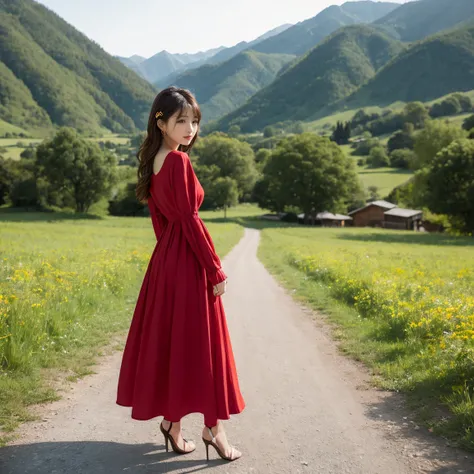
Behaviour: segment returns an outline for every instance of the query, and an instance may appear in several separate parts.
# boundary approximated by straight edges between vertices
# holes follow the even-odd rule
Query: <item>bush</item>
[[[409,149],[398,149],[393,151],[390,155],[390,166],[394,168],[409,169],[412,165],[416,158],[414,151]]]
[[[463,123],[462,128],[467,131],[471,131],[474,127],[474,115],[470,115],[472,116],[466,118]]]
[[[109,214],[117,216],[131,216],[144,215],[145,205],[139,202],[137,199],[135,191],[136,189],[136,183],[132,182],[126,185],[115,199],[109,202]]]
[[[371,149],[369,157],[367,159],[367,163],[370,167],[375,168],[384,167],[389,166],[390,162],[388,155],[385,148],[381,146],[376,146]]]
[[[458,114],[462,111],[462,107],[460,102],[458,98],[454,96],[451,96],[439,103],[435,103],[431,108],[430,112],[430,116],[434,118],[452,115]]]
[[[375,147],[381,146],[379,140],[376,138],[372,138],[369,133],[365,134],[361,141],[355,144],[355,149],[353,154],[359,156],[369,156],[371,151]]]
[[[405,131],[399,131],[394,134],[388,141],[387,146],[389,153],[393,152],[394,150],[405,149],[414,149],[415,140],[413,134]]]

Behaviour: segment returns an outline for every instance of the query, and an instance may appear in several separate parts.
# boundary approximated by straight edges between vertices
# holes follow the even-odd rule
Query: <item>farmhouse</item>
[[[353,225],[359,227],[371,226],[374,227],[380,227],[392,229],[409,230],[417,230],[420,228],[423,216],[422,211],[416,210],[399,208],[395,204],[380,200],[369,203],[366,206],[348,213],[353,219]]]
[[[416,230],[420,227],[423,216],[422,211],[416,210],[398,208],[394,208],[385,212],[385,216],[384,227],[386,228],[406,230]]]
[[[349,213],[349,215],[353,220],[353,226],[358,227],[372,226],[373,227],[382,227],[385,219],[384,213],[392,209],[398,207],[394,204],[383,200],[378,200],[369,203],[365,206]]]
[[[352,218],[348,216],[340,214],[335,214],[325,211],[323,212],[317,213],[314,219],[314,225],[320,225],[324,227],[344,227],[346,222],[352,221]],[[306,223],[311,224],[313,219],[310,215],[305,215],[304,213],[298,215],[298,222],[302,224]]]

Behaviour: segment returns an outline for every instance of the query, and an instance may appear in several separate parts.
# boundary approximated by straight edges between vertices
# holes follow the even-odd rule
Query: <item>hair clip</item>
[[[158,118],[163,116],[163,112],[160,111],[155,114],[156,119],[158,119]]]

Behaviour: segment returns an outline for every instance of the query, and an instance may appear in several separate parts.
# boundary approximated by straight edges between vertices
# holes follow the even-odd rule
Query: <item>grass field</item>
[[[291,291],[294,297],[325,313],[334,326],[334,334],[340,341],[343,350],[373,369],[375,383],[382,388],[404,392],[419,421],[435,432],[447,436],[466,448],[474,450],[474,242],[472,238],[458,238],[450,236],[380,231],[369,229],[331,229],[291,227],[275,228],[263,230],[259,256],[270,271]]]
[[[140,284],[156,240],[149,219],[82,216],[64,213],[15,213],[2,210],[0,214],[0,443],[5,442],[18,424],[31,418],[29,405],[55,399],[58,395],[52,384],[53,379],[75,378],[90,373],[95,358],[117,333],[123,334],[129,325]],[[222,213],[203,213],[202,217],[208,220],[208,226],[219,254],[223,256],[236,244],[243,234],[243,228],[234,222],[223,222]],[[231,212],[234,218],[239,215],[239,208]],[[243,207],[243,213],[252,213],[251,209]]]
[[[10,159],[19,160],[21,154],[25,148],[27,146],[31,144],[38,144],[42,142],[44,138],[0,138],[0,148],[5,148],[6,152],[1,154],[6,158]],[[99,138],[90,138],[91,141],[98,142],[104,142],[109,141],[118,145],[124,145],[130,142],[130,138],[117,136],[118,135],[106,135]],[[19,143],[25,146],[18,146]],[[1,122],[0,124],[0,134],[1,132]]]
[[[382,197],[387,195],[396,187],[406,182],[413,174],[410,170],[395,169],[389,168],[381,168],[373,169],[362,167],[358,167],[358,175],[366,190],[371,186],[375,186],[378,188],[378,192]]]

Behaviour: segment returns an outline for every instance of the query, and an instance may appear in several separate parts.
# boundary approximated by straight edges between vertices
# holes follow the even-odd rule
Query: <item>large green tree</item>
[[[255,157],[254,152],[250,145],[237,139],[215,134],[213,134],[201,140],[196,144],[195,151],[198,157],[198,164],[201,166],[216,166],[219,171],[218,176],[223,178],[228,177],[236,181],[240,200],[245,200],[249,198],[255,184],[258,175],[255,164]]]
[[[76,212],[87,212],[91,206],[102,198],[108,196],[117,179],[116,159],[109,151],[100,149],[98,145],[80,137],[75,130],[68,128],[61,128],[54,138],[41,144],[37,149],[36,176],[48,183],[47,188],[48,193],[64,196],[64,200],[70,199],[74,204]]]
[[[419,169],[430,165],[436,154],[456,140],[465,137],[466,133],[460,127],[440,121],[428,121],[425,128],[417,135],[414,148],[417,157],[414,166]]]
[[[258,184],[255,191],[260,205],[278,212],[282,211],[288,206],[293,206],[308,214],[323,211],[339,212],[347,210],[347,205],[360,190],[358,180],[353,161],[347,157],[338,145],[327,138],[308,133],[288,138],[282,141],[272,154],[263,170],[263,178]]]
[[[465,232],[474,232],[474,141],[466,139],[455,141],[438,153],[425,173],[424,180],[426,184],[425,195],[426,203],[432,212],[449,215],[454,226]]]

